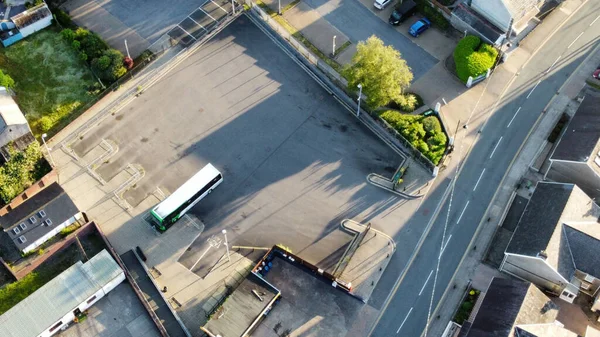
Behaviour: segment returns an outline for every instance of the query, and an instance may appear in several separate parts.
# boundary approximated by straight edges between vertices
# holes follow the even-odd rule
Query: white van
[[[383,9],[393,1],[391,0],[375,0],[374,5],[374,7],[381,10]]]

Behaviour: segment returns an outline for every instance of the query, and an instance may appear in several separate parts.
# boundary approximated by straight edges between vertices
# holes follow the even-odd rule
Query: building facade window
[[[60,320],[59,322],[55,324],[55,325],[50,328],[49,332],[53,332],[57,329],[61,327],[63,324],[62,320],[61,322]]]

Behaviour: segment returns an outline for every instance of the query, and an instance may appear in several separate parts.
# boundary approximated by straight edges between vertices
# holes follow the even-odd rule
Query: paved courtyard
[[[69,328],[61,332],[56,336],[65,337],[159,337],[160,334],[129,283],[123,282],[112,291],[105,297],[101,299],[88,310],[88,318],[83,322],[76,324],[72,324]]]

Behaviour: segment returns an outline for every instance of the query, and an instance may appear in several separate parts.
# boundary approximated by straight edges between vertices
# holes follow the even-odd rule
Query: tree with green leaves
[[[22,151],[16,150],[12,145],[9,149],[9,155],[10,159],[0,168],[0,199],[2,203],[8,203],[15,197],[36,181],[40,179],[48,171],[46,166],[44,166],[44,161],[41,161],[42,155],[39,144],[34,141],[27,148]]]
[[[391,46],[386,46],[380,39],[373,35],[365,41],[359,43],[357,47],[357,51],[353,57],[351,64],[346,66],[342,71],[343,76],[348,80],[348,85],[350,90],[355,91],[358,85],[361,84],[366,98],[366,103],[372,108],[377,108],[386,105],[392,101],[400,103],[405,101],[404,91],[409,87],[413,77],[413,75],[405,60],[401,58],[401,54]]]
[[[14,88],[15,83],[13,79],[7,74],[5,74],[1,69],[0,72],[0,86],[7,88]]]

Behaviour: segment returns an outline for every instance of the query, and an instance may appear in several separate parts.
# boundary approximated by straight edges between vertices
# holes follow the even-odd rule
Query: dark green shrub
[[[397,111],[389,110],[382,113],[380,117],[384,120],[398,132],[418,150],[434,164],[437,165],[443,156],[447,142],[447,138],[443,131],[440,123],[436,116],[409,115],[401,113]]]
[[[60,33],[63,38],[68,42],[71,43],[75,40],[75,32],[72,30],[68,28],[67,29],[63,29]]]
[[[433,25],[443,30],[447,29],[450,25],[449,22],[437,9],[433,8],[431,4],[426,0],[417,0],[417,7],[420,13],[421,13],[430,20]]]
[[[100,57],[105,50],[109,49],[109,47],[98,35],[94,33],[82,28],[78,28],[75,32],[75,40],[79,41],[81,46],[82,51],[86,53],[88,57],[88,60]]]
[[[76,49],[74,50],[79,51],[80,47],[80,42],[78,41],[72,41],[71,45],[73,49]]]
[[[475,36],[469,35],[459,41],[453,54],[456,67],[457,75],[465,84],[470,76],[476,77],[485,73],[486,71],[494,66],[496,59],[498,55],[498,51],[492,46],[484,43],[482,44],[480,39]]]
[[[54,9],[54,18],[55,16],[57,22],[64,28],[76,29],[76,26],[72,21],[69,15],[63,11],[59,9]]]
[[[114,49],[105,50],[101,56],[92,60],[91,65],[93,71],[103,80],[113,82],[126,73],[126,69],[123,62],[124,57],[118,50]]]

